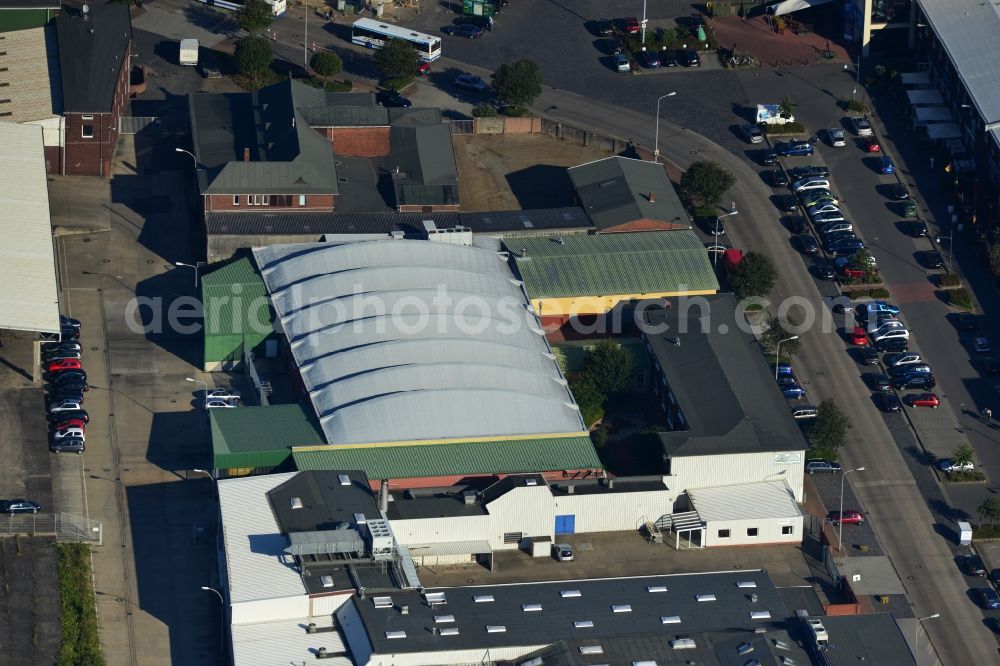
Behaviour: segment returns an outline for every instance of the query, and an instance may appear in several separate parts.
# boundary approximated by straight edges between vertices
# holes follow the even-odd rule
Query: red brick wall
[[[335,153],[340,155],[362,157],[376,157],[388,155],[390,150],[390,127],[356,127],[354,128],[326,128],[324,132],[331,142]]]
[[[461,210],[460,205],[440,205],[430,206],[410,205],[398,206],[398,212],[416,213],[447,212],[458,212]]]
[[[56,169],[61,167],[66,175],[94,175],[108,177],[111,171],[111,164],[118,136],[119,122],[128,101],[129,91],[129,78],[131,66],[131,41],[122,55],[110,113],[65,113],[65,133],[62,165],[56,165]],[[82,132],[84,125],[93,125],[93,138],[84,138]],[[91,119],[84,120],[84,116],[91,116]],[[47,160],[52,167],[54,161]]]
[[[204,200],[205,212],[224,212],[231,211],[254,212],[265,212],[278,210],[291,211],[332,212],[335,208],[335,195],[306,195],[306,206],[299,206],[299,197],[295,195],[274,195],[290,198],[290,205],[272,204],[266,205],[247,205],[247,195],[239,195],[239,206],[233,204],[233,195],[205,195]]]
[[[44,146],[44,152],[46,164],[46,172],[49,174],[57,174],[61,173],[62,162],[61,164],[62,149],[58,146]]]

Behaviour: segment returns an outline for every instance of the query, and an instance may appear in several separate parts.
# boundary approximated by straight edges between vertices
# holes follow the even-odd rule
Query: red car
[[[431,69],[430,63],[424,62],[419,62],[417,70],[417,75],[420,76],[429,73]]]
[[[936,408],[940,405],[940,401],[937,395],[926,391],[925,393],[917,394],[907,397],[907,401],[913,409],[918,406]]]
[[[867,345],[868,341],[866,333],[863,327],[855,326],[852,331],[851,336],[851,345]]]
[[[632,35],[640,33],[640,24],[637,18],[633,17],[624,17],[622,21],[624,32]]]
[[[842,517],[840,511],[831,511],[828,520],[835,525],[844,524],[848,524],[863,525],[865,520],[864,516],[860,511],[854,510],[844,510]]]
[[[79,359],[59,359],[48,363],[45,367],[47,372],[56,372],[66,370],[78,370],[82,369],[82,365]]]
[[[862,269],[853,265],[845,265],[841,267],[840,272],[841,276],[849,279],[860,278],[865,278],[866,272]]]
[[[49,428],[55,431],[63,430],[69,428],[78,428],[86,430],[86,423],[83,419],[73,418],[62,421],[51,423]]]
[[[880,152],[880,145],[878,141],[874,136],[871,136],[866,139],[865,148],[866,152],[871,153],[876,153]]]

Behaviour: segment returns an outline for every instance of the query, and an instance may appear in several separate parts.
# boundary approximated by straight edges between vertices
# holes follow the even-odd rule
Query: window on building
[[[509,533],[504,533],[503,538],[503,542],[506,544],[519,544],[523,537],[523,532],[511,532]]]
[[[239,206],[240,204],[239,196],[234,194],[233,199],[233,206]]]
[[[86,123],[82,125],[82,138],[94,138],[94,125]]]
[[[304,195],[299,195],[298,201],[298,205],[301,207],[305,207],[306,205],[306,196]]]
[[[718,539],[725,539],[730,538],[731,533],[729,529],[719,529],[717,535]]]
[[[253,205],[253,200],[252,195],[247,195],[246,197],[246,201],[247,205]]]
[[[750,528],[747,528],[746,533],[748,538],[749,537],[757,537],[758,535],[758,528],[754,527]]]
[[[794,534],[794,526],[790,525],[785,525],[787,526],[782,526],[782,534],[785,535],[790,535]]]
[[[262,205],[267,206],[269,205],[270,200],[270,196],[268,195],[263,195],[262,198]]]

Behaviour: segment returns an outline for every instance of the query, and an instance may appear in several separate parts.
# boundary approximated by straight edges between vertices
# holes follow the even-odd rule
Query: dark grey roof
[[[873,615],[855,616],[823,616],[822,622],[829,635],[829,646],[823,653],[826,666],[854,666],[863,662],[875,664],[891,664],[895,666],[905,666],[915,664],[913,657],[894,617],[888,613],[878,613]]]
[[[338,194],[338,185],[334,157],[329,140],[311,128],[299,108],[322,102],[324,92],[293,80],[286,80],[250,93],[197,93],[189,96],[189,106],[195,153],[204,170],[199,174],[202,194]],[[244,153],[248,148],[250,160],[244,160]]]
[[[425,496],[419,495],[413,498],[397,497],[388,506],[387,517],[392,520],[422,519],[431,518],[487,515],[488,511],[477,500],[467,504],[461,494],[443,492]]]
[[[340,524],[355,525],[354,514],[361,513],[370,519],[380,518],[377,503],[368,483],[368,477],[362,471],[306,471],[299,473],[290,480],[268,492],[268,499],[283,534],[308,531],[333,530]],[[303,508],[292,509],[291,498],[300,498]],[[340,475],[347,475],[351,485],[340,485]]]
[[[427,124],[401,122],[393,123],[390,133],[390,156],[381,160],[392,177],[397,206],[412,205],[457,205],[459,201],[458,173],[449,129],[443,123]]]
[[[500,211],[466,212],[460,213],[460,223],[477,234],[493,234],[506,237],[558,232],[584,233],[594,229],[593,225],[582,208],[576,207]]]
[[[499,480],[482,491],[481,496],[481,501],[484,506],[498,499],[515,488],[531,486],[547,486],[546,482],[543,476],[539,474],[526,474],[522,475],[509,475]]]
[[[128,5],[117,3],[91,3],[85,19],[80,8],[66,6],[56,19],[64,109],[65,112],[104,113],[112,110],[117,79],[127,57],[132,31]]]
[[[374,652],[379,654],[455,650],[487,649],[505,646],[547,645],[559,640],[600,642],[610,639],[657,635],[663,644],[676,637],[726,630],[747,641],[755,637],[754,629],[780,629],[789,615],[766,572],[753,571],[676,575],[434,589],[427,592],[444,592],[446,604],[428,607],[417,592],[392,592],[392,608],[376,608],[372,599],[353,599]],[[634,652],[626,658],[609,662],[619,664],[648,659],[643,653]],[[458,635],[438,635],[429,629],[458,628]],[[768,611],[769,619],[751,619],[750,611]],[[663,624],[660,617],[679,616],[678,624]],[[592,620],[593,627],[575,629],[574,622]],[[387,638],[386,632],[405,631],[405,638]],[[716,601],[698,601],[696,596],[714,593]],[[452,623],[435,622],[435,616],[452,615]],[[504,632],[487,632],[487,626],[504,626]],[[613,612],[614,606],[629,606],[630,612]],[[754,588],[737,588],[739,582],[753,582]],[[579,591],[579,596],[562,597],[564,591]],[[541,610],[524,610],[532,604],[541,604]],[[475,601],[488,594],[493,601]],[[408,614],[402,614],[399,607],[408,605]],[[348,610],[344,608],[338,611],[338,619]],[[686,653],[689,659],[693,650],[681,650]],[[660,587],[666,587],[666,591],[651,591]]]
[[[310,126],[315,127],[360,127],[389,126],[389,114],[386,108],[378,106],[325,106],[323,107],[308,107],[301,109],[303,114]]]
[[[301,580],[309,595],[351,592],[355,590],[358,584],[366,593],[389,592],[396,588],[390,569],[382,572],[381,563],[372,563],[358,560],[322,558],[323,557],[312,558],[317,561],[305,562],[306,566],[302,569]],[[324,587],[321,579],[325,576],[330,576],[333,580],[333,588]],[[301,561],[309,558],[300,558]]]
[[[619,477],[611,479],[594,479],[579,481],[571,481],[551,484],[550,488],[553,494],[561,496],[569,494],[586,495],[660,491],[667,490],[667,486],[663,481],[662,477]],[[568,491],[572,487],[572,494]]]
[[[687,214],[663,167],[650,162],[614,156],[570,168],[567,172],[581,204],[598,230],[608,230],[639,219],[652,219],[686,228],[690,226]]]
[[[393,213],[394,196],[391,192],[383,192],[379,185],[379,176],[372,159],[335,155],[335,159],[340,193],[336,206],[339,214],[380,212]]]
[[[805,450],[806,445],[755,339],[748,331],[749,326],[732,293],[689,299],[683,308],[677,299],[669,299],[669,309],[646,310],[644,338],[678,402],[689,429],[661,433],[660,437],[667,454],[671,456],[709,455],[726,453]],[[662,329],[666,323],[667,329],[656,334],[651,326]]]

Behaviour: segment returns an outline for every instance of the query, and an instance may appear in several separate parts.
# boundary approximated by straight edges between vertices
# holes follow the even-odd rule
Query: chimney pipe
[[[388,479],[382,479],[380,483],[379,496],[379,510],[384,513],[387,512],[388,508],[389,483]]]
[[[655,194],[652,192],[650,192],[648,196],[648,198],[649,202],[654,203],[655,203]]]
[[[246,162],[250,161],[250,149],[251,148],[248,147],[244,148],[243,158],[243,161]]]

